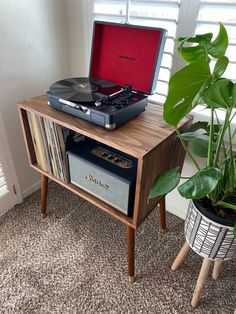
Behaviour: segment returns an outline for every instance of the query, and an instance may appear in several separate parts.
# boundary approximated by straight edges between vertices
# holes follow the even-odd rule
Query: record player
[[[156,85],[158,75],[165,42],[165,35],[166,31],[164,29],[147,27],[127,24],[121,24],[98,21],[94,22],[93,38],[89,77],[78,77],[65,79],[57,82],[51,85],[48,94],[48,104],[52,107],[109,129],[113,129],[135,117],[146,109],[148,100],[147,95],[152,94]]]

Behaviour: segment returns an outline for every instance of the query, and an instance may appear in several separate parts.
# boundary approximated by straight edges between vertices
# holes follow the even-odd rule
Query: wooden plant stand
[[[199,302],[201,293],[205,285],[209,272],[209,271],[212,264],[213,262],[214,264],[212,275],[213,279],[217,280],[219,276],[221,267],[222,261],[218,260],[214,262],[207,258],[204,258],[203,261],[202,266],[200,270],[198,278],[192,298],[191,303],[191,305],[193,308],[197,307]],[[187,254],[190,249],[190,247],[187,241],[185,241],[185,242],[176,258],[171,267],[171,268],[175,272],[183,261]]]
[[[160,203],[160,226],[163,233],[166,229],[165,206],[165,197],[148,200],[148,196],[152,186],[157,176],[171,168],[178,166],[182,169],[185,153],[180,143],[176,137],[174,129],[165,124],[162,119],[162,107],[150,104],[148,110],[134,119],[112,131],[100,127],[96,125],[54,109],[48,106],[46,96],[42,95],[19,103],[18,107],[24,135],[30,166],[42,174],[41,197],[41,215],[43,219],[46,214],[46,210],[48,182],[48,178],[52,179],[64,187],[106,212],[126,225],[127,235],[128,263],[128,273],[130,282],[134,282],[134,268],[135,260],[134,256],[135,240],[135,231],[156,206]],[[119,211],[109,204],[86,191],[76,186],[71,183],[67,183],[55,176],[43,170],[37,163],[36,153],[35,153],[28,119],[27,112],[31,112],[38,116],[42,117],[51,121],[63,127],[67,128],[128,154],[137,159],[137,175],[134,202],[133,215],[129,217]],[[180,132],[184,131],[192,122],[192,117],[187,117],[179,126]]]

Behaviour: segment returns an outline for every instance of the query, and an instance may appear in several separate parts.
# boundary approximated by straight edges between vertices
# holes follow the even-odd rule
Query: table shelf
[[[131,120],[127,123],[113,130],[107,130],[101,127],[52,108],[47,105],[46,95],[42,95],[19,103],[18,108],[30,165],[42,175],[41,202],[41,214],[44,218],[46,211],[47,185],[49,178],[106,212],[126,225],[127,229],[127,233],[129,276],[132,280],[134,273],[134,232],[156,206],[160,202],[160,209],[161,229],[165,229],[166,224],[165,219],[165,197],[159,197],[149,201],[148,198],[151,188],[158,175],[174,167],[178,167],[182,168],[185,156],[185,152],[180,142],[176,137],[175,130],[163,122],[162,116],[163,112],[161,106],[149,104],[148,110],[142,113],[137,117]],[[67,128],[78,133],[129,155],[137,159],[137,171],[134,200],[133,214],[130,218],[111,205],[88,192],[78,187],[71,183],[66,182],[54,175],[46,171],[38,165],[35,150],[35,146],[32,137],[27,112],[48,120],[62,127]],[[192,117],[187,117],[182,121],[178,127],[181,133],[185,130],[192,124]]]

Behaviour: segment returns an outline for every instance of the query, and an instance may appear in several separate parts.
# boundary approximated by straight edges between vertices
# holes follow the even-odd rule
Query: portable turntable
[[[166,31],[164,29],[124,24],[120,24],[97,21],[94,21],[93,39],[89,77],[78,77],[65,79],[52,84],[48,93],[48,104],[54,108],[66,112],[75,116],[102,126],[108,129],[112,129],[130,120],[146,109],[147,105],[147,95],[152,94],[156,85],[158,75],[165,42],[165,35]]]

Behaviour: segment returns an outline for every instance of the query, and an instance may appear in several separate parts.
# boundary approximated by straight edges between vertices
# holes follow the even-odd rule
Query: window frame
[[[211,1],[202,2],[201,0],[178,0],[175,2],[179,2],[179,11],[178,15],[177,22],[174,46],[172,58],[172,66],[170,72],[170,77],[177,71],[182,68],[185,64],[183,60],[179,55],[177,49],[177,43],[176,39],[183,36],[192,36],[195,32],[197,24],[198,18],[199,9],[201,4],[205,5],[209,4],[210,5],[219,4],[219,1]],[[202,120],[209,121],[209,115],[206,108],[205,111],[203,106],[199,106],[192,111],[195,120]],[[130,7],[131,0],[123,0],[126,2],[125,13],[121,16],[125,17],[125,21],[129,23],[130,17]],[[135,0],[141,2],[172,3],[176,1],[160,0]],[[90,12],[91,20],[90,19],[91,25],[96,14],[94,11],[95,0],[93,0],[91,5],[92,9]],[[164,104],[159,102],[154,99],[149,99],[149,102],[162,106]],[[233,128],[236,127],[236,119],[233,123]],[[229,5],[233,3],[228,2]],[[187,24],[187,30],[185,29]]]
[[[194,32],[196,24],[194,17],[198,12],[199,5],[201,0],[187,0],[183,1],[179,0],[174,1],[162,0],[141,0],[139,2],[156,3],[160,4],[162,3],[167,4],[165,3],[175,4],[175,3],[179,5],[179,10],[177,20],[176,30],[175,37],[173,37],[174,42],[173,53],[171,53],[172,59],[172,63],[170,69],[170,77],[179,69],[184,66],[184,62],[179,56],[177,50],[177,43],[175,39],[181,36],[189,36]],[[131,0],[124,0],[125,7],[125,11],[120,15],[124,20],[125,23],[130,23],[131,4]],[[163,105],[160,101],[155,100],[155,93],[149,101],[156,104]],[[95,1],[93,0],[92,21],[96,15],[96,12],[94,11]],[[188,34],[186,34],[186,23],[188,23]],[[162,95],[166,97],[161,91],[156,94]],[[162,81],[168,83],[169,83],[169,79],[168,81]],[[107,15],[112,16],[112,13]],[[138,2],[140,0],[135,0]],[[186,21],[186,16],[188,17]],[[164,67],[161,68],[164,69]],[[168,34],[167,37],[168,39]]]

